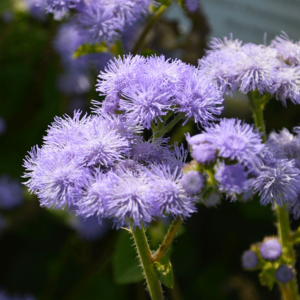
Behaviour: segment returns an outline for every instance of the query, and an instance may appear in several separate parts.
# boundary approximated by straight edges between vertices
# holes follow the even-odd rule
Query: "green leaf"
[[[165,255],[161,260],[160,262],[154,262],[153,267],[156,274],[159,280],[166,286],[170,288],[173,288],[174,284],[173,269],[170,261]]]
[[[107,52],[108,50],[106,45],[104,44],[106,43],[96,44],[91,45],[89,44],[90,43],[79,46],[76,50],[73,55],[73,58],[78,58],[78,57],[93,53],[98,53]]]
[[[139,262],[137,257],[137,253],[134,244],[133,240],[131,238],[131,234],[126,231],[120,231],[119,235],[117,239],[114,251],[112,258],[113,266],[113,271],[114,279],[117,284],[126,284],[138,282],[144,278],[141,267],[139,266]]]
[[[272,289],[276,279],[275,278],[275,271],[273,266],[272,263],[266,263],[262,270],[259,274],[259,278],[261,285],[266,286],[271,290]]]

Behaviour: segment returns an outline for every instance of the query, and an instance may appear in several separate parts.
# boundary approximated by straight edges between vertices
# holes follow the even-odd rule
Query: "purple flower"
[[[199,5],[199,0],[185,0],[185,4],[187,8],[190,12],[192,12],[196,11]]]
[[[44,21],[47,19],[46,14],[46,4],[47,6],[46,0],[25,0],[25,4],[26,8],[31,16],[35,19],[39,21]]]
[[[223,109],[221,105],[224,101],[220,92],[211,81],[205,78],[204,74],[196,70],[191,69],[186,77],[184,81],[184,85],[181,90],[176,90],[175,96],[174,103],[180,107],[175,109],[179,112],[184,113],[186,117],[185,125],[188,119],[193,118],[196,123],[200,123],[202,125],[207,125],[209,121],[217,120],[214,115],[220,115]]]
[[[128,87],[140,75],[140,71],[142,67],[145,62],[145,58],[138,55],[134,56],[130,55],[126,55],[128,56],[119,57],[109,61],[107,66],[104,71],[101,71],[98,77],[98,84],[96,85],[97,89],[96,90],[100,92],[100,95],[106,95],[107,99],[104,101],[111,101],[118,102],[125,87]]]
[[[112,165],[117,161],[121,160],[129,154],[129,141],[115,130],[112,127],[110,123],[100,116],[95,116],[92,118],[84,116],[81,120],[80,118],[81,112],[75,112],[74,118],[72,119],[66,115],[65,118],[56,118],[55,121],[48,130],[48,134],[45,138],[46,144],[51,147],[70,149],[76,160],[87,166],[98,165],[98,164],[106,167]]]
[[[298,168],[300,165],[297,164],[297,160],[300,156],[299,152],[300,148],[300,140],[298,136],[295,136],[288,131],[288,130],[284,128],[284,129],[279,132],[280,133],[273,132],[270,134],[268,140],[267,145],[276,156],[277,157],[282,158],[295,159],[295,163]]]
[[[88,183],[88,179],[90,176],[90,170],[78,164],[77,161],[72,158],[72,153],[69,151],[59,150],[48,147],[40,149],[37,147],[32,149],[32,150],[26,158],[24,163],[27,173],[22,177],[30,179],[24,183],[29,189],[29,191],[35,193],[40,200],[41,206],[45,206],[50,208],[61,209],[67,207],[69,208],[76,204],[76,203],[82,196],[83,187]]]
[[[266,92],[273,93],[277,88],[276,84],[277,80],[278,69],[281,65],[281,63],[276,57],[276,50],[266,47],[262,45],[257,45],[249,43],[242,46],[241,50],[243,55],[241,57],[236,63],[237,65],[239,75],[237,79],[239,85],[239,89],[242,93],[246,93],[257,90],[262,94]]]
[[[145,141],[141,138],[136,138],[135,143],[132,147],[132,154],[131,152],[132,159],[137,161],[140,163],[146,163],[148,164],[152,162],[154,163],[158,163],[169,160],[170,156],[173,155],[168,144],[169,139],[163,138],[159,138],[152,142],[146,141]]]
[[[2,175],[1,177],[0,175],[0,209],[9,210],[14,208],[22,204],[24,200],[24,192],[23,188],[21,184],[18,180],[12,179],[6,175]]]
[[[185,192],[181,184],[181,180],[183,176],[183,172],[178,168],[171,170],[169,166],[163,165],[152,165],[151,167],[149,176],[151,177],[151,195],[152,195],[157,216],[162,216],[165,214],[172,214],[173,216],[188,217],[196,211],[195,203],[195,199],[191,196],[186,193]]]
[[[213,144],[205,143],[204,143],[197,146],[193,147],[192,153],[192,157],[198,162],[204,165],[209,164],[215,161],[216,159],[216,149],[214,145]]]
[[[47,3],[46,10],[49,13],[53,13],[54,15],[54,19],[59,20],[61,20],[69,11],[71,9],[76,8],[79,4],[80,6],[82,0],[46,0],[46,5]],[[37,0],[37,4],[39,4],[40,0]]]
[[[235,194],[240,194],[245,191],[249,189],[251,181],[247,179],[247,175],[249,175],[245,172],[245,168],[239,164],[231,165],[227,165],[220,163],[216,170],[215,177],[219,184],[219,190],[228,194],[234,201],[236,198]]]
[[[105,1],[94,1],[87,3],[83,8],[76,16],[76,23],[81,34],[81,35],[86,37],[91,44],[100,43],[104,41],[110,43],[118,36],[124,25],[124,20],[114,13],[114,7],[106,4]]]
[[[218,156],[224,158],[228,158],[232,160],[236,159],[242,163],[249,162],[251,163],[256,157],[264,148],[260,135],[253,127],[245,123],[240,120],[234,119],[222,119],[219,124],[214,124],[209,126],[205,128],[204,136],[205,140],[211,143],[216,148],[218,152]]]
[[[254,251],[250,250],[248,250],[244,252],[242,256],[242,265],[246,270],[250,270],[254,268],[258,265],[258,259],[257,255]]]
[[[117,175],[117,179],[114,183],[110,191],[111,196],[107,202],[106,217],[113,219],[118,228],[122,226],[130,224],[135,227],[141,227],[142,224],[146,225],[151,222],[154,216],[153,197],[152,199],[151,192],[152,186],[150,185],[145,172],[134,172],[127,169],[122,170],[120,168]]]
[[[200,193],[200,192],[204,186],[204,178],[202,174],[196,171],[191,171],[182,176],[181,183],[185,191],[188,195],[192,195]]]
[[[254,180],[253,184],[255,192],[258,192],[261,198],[260,202],[263,206],[274,201],[280,206],[287,202],[291,202],[296,198],[299,191],[299,180],[300,170],[294,167],[294,162],[284,159],[274,159],[269,162],[269,165],[264,165],[262,166],[258,175]]]
[[[280,36],[276,36],[274,40],[271,43],[271,47],[275,48],[277,52],[277,56],[284,61],[292,65],[298,65],[300,62],[300,42],[296,42],[294,43],[288,36],[284,31]]]
[[[282,283],[286,283],[292,281],[295,275],[294,276],[294,271],[292,267],[285,264],[284,264],[280,266],[279,266],[275,273],[275,276],[278,281]]]
[[[232,35],[230,39],[226,37],[222,40],[217,38],[213,38],[209,45],[213,49],[206,52],[209,53],[198,61],[200,69],[218,88],[222,93],[226,92],[226,93],[230,94],[238,88],[237,78],[239,74],[237,66],[237,61],[239,61],[243,55],[241,51],[241,46],[242,42],[238,40],[233,40]]]
[[[278,74],[277,78],[278,88],[276,91],[276,98],[282,101],[282,102],[286,107],[286,100],[289,99],[295,104],[300,104],[300,66],[295,67],[291,66],[286,66],[278,70]],[[300,50],[300,45],[299,48]]]
[[[259,250],[262,257],[266,260],[274,261],[278,259],[281,256],[282,252],[282,247],[278,240],[274,238],[270,239],[269,239],[262,243]]]
[[[60,56],[65,67],[72,73],[75,71],[80,72],[86,71],[87,67],[87,59],[85,56],[76,58],[73,57],[74,52],[76,51],[79,46],[88,42],[86,38],[80,35],[80,33],[73,23],[71,23],[61,24],[54,39],[53,44],[54,48]]]
[[[112,186],[119,180],[113,172],[109,172],[105,174],[98,170],[96,170],[95,174],[90,178],[87,186],[84,195],[77,203],[77,214],[85,218],[91,217],[96,214],[99,222],[103,219],[106,214],[107,203],[111,199],[112,195]]]
[[[139,84],[132,85],[124,90],[123,95],[124,99],[120,99],[120,109],[126,112],[127,118],[133,122],[137,120],[139,124],[142,124],[144,128],[150,129],[152,120],[155,124],[158,120],[162,121],[161,116],[166,115],[171,108],[171,104],[169,100],[171,96],[169,92],[162,92],[158,87],[158,82],[152,79],[148,79]]]

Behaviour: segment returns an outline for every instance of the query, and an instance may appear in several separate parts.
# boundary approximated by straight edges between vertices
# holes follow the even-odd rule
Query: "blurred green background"
[[[91,240],[80,234],[74,225],[74,217],[65,212],[48,210],[40,207],[36,197],[26,192],[24,187],[24,203],[12,210],[0,210],[0,214],[7,220],[7,227],[0,232],[0,289],[20,295],[29,294],[40,300],[79,300],[148,299],[132,243],[127,232],[122,230],[108,229],[102,231],[100,238]],[[59,57],[52,48],[52,41],[59,23],[48,16],[47,21],[41,22],[32,18],[18,7],[18,2],[0,0],[0,14],[14,9],[13,17],[9,22],[0,18],[0,117],[6,121],[6,131],[0,135],[0,176],[5,175],[23,182],[23,159],[32,146],[42,143],[42,138],[48,126],[56,116],[61,116],[75,107],[69,103],[73,100],[59,92],[56,87],[57,77],[62,71]],[[230,300],[272,300],[281,299],[276,285],[272,291],[260,286],[257,272],[243,272],[240,261],[242,253],[249,248],[250,244],[261,241],[265,236],[276,235],[275,218],[270,206],[262,207],[256,199],[247,203],[232,203],[224,198],[222,204],[215,208],[208,208],[202,205],[198,207],[198,212],[185,221],[184,225],[173,246],[171,259],[175,275],[175,286],[173,290],[165,288],[166,299],[175,300],[190,299],[217,300],[221,299]],[[200,10],[196,13],[187,15],[193,20],[193,28],[187,33],[180,30],[180,24],[175,20],[163,19],[157,23],[146,46],[153,48],[157,51],[171,57],[178,56],[187,62],[196,64],[206,46],[209,22]],[[265,110],[267,131],[277,130],[283,127],[292,128],[300,123],[300,108],[289,103],[286,109],[273,98]],[[233,98],[226,99],[225,104],[224,117],[239,117],[252,123],[252,117],[247,102],[241,95],[235,94]],[[158,246],[171,220],[157,221],[147,233],[153,249]],[[184,141],[184,133],[189,131],[193,135],[199,131],[193,123],[188,123],[185,127],[177,126],[171,134],[173,140]],[[97,71],[92,76],[92,90],[84,95],[85,106],[88,112],[91,99],[101,100],[93,88],[96,81]],[[293,221],[292,228],[300,226],[300,221]],[[299,271],[300,266],[299,261],[296,267]]]

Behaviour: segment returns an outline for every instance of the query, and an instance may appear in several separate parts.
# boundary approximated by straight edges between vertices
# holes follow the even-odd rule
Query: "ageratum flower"
[[[115,58],[109,61],[107,67],[105,67],[104,71],[101,71],[98,77],[98,82],[96,86],[96,91],[99,91],[102,96],[106,96],[103,105],[104,106],[109,104],[116,109],[118,109],[120,99],[124,89],[134,83],[136,79],[140,75],[145,59],[139,55],[133,56],[129,54],[122,57]]]
[[[29,153],[25,160],[24,165],[27,171],[23,177],[26,178],[30,178],[24,183],[29,189],[29,191],[35,193],[40,200],[41,206],[44,206],[57,209],[70,208],[76,204],[76,203],[82,196],[83,187],[88,184],[88,179],[90,176],[90,170],[77,162],[69,151],[60,150],[48,147],[41,148],[35,147]]]
[[[83,56],[76,58],[73,57],[74,53],[80,45],[84,44],[88,42],[86,37],[82,36],[76,27],[71,23],[66,23],[59,26],[56,36],[54,38],[53,44],[54,48],[61,58],[63,64],[66,69],[73,73],[74,71],[77,73],[82,72],[86,72],[88,65],[87,57]]]
[[[64,148],[70,149],[76,160],[88,166],[97,165],[101,165],[106,167],[114,164],[114,162],[121,160],[129,153],[129,141],[115,130],[112,127],[110,123],[100,116],[88,117],[84,116],[81,120],[80,118],[81,112],[77,111],[72,120],[68,115],[63,118],[56,118],[54,123],[48,129],[48,135],[44,138],[48,147],[54,147],[59,149]]]
[[[273,238],[269,239],[268,239],[262,243],[259,250],[261,255],[265,260],[274,261],[278,259],[281,256],[282,252],[282,247],[278,240]]]
[[[30,179],[25,184],[29,187],[30,191],[38,195],[43,206],[58,208],[69,207],[73,206],[83,195],[86,187],[91,180],[91,169],[100,167],[104,169],[124,159],[129,153],[129,141],[118,133],[105,118],[98,116],[80,118],[81,112],[76,112],[73,119],[67,116],[63,118],[56,118],[54,123],[48,128],[47,135],[44,139],[45,145],[40,149],[37,147],[32,150],[26,158],[24,165],[28,172],[23,176]]]
[[[275,273],[275,276],[278,281],[282,283],[286,283],[289,282],[293,279],[295,275],[294,271],[292,267],[285,264],[284,264],[280,266],[279,266]]]
[[[253,251],[252,250],[248,250],[244,252],[242,256],[242,265],[246,270],[250,270],[254,268],[258,265],[258,258],[257,254]]]
[[[285,66],[278,70],[277,77],[277,81],[278,87],[275,94],[277,99],[281,100],[284,106],[286,106],[286,100],[289,99],[295,104],[300,104],[300,66],[295,67],[291,66]],[[300,45],[299,48],[300,50]]]
[[[150,194],[153,187],[148,180],[145,172],[136,172],[126,169],[119,169],[116,175],[116,179],[113,183],[109,192],[109,194],[105,216],[113,219],[118,228],[130,224],[135,227],[141,227],[142,224],[146,225],[150,223],[155,216],[155,212],[153,204],[153,196]]]
[[[289,160],[294,159],[295,161],[296,166],[299,167],[300,147],[300,140],[298,136],[295,136],[289,132],[286,128],[283,128],[279,133],[273,132],[270,134],[267,143],[268,146],[277,157],[288,158]]]
[[[185,191],[188,195],[193,195],[199,193],[201,193],[200,192],[204,186],[204,178],[202,174],[196,171],[191,171],[182,176],[181,183]]]
[[[13,179],[6,175],[2,175],[1,177],[0,175],[0,209],[2,209],[7,210],[12,209],[22,204],[24,200],[24,192],[21,183],[17,180]]]
[[[242,55],[241,48],[242,42],[238,40],[233,40],[232,35],[230,39],[226,37],[222,40],[217,38],[213,38],[209,45],[212,50],[207,50],[207,55],[200,59],[198,62],[200,70],[215,84],[222,93],[230,94],[238,88],[237,78],[238,76],[237,64],[236,62],[240,60]]]
[[[266,205],[269,203],[275,202],[280,206],[287,202],[292,202],[296,199],[299,192],[299,180],[300,170],[294,166],[294,162],[286,159],[275,159],[271,159],[261,167],[258,176],[254,180],[254,188],[255,192],[258,192],[261,198],[260,201],[262,205]]]
[[[122,20],[119,16],[114,14],[114,7],[105,4],[105,1],[92,1],[83,7],[83,8],[76,16],[76,23],[81,34],[81,35],[86,37],[91,44],[100,43],[104,41],[110,43],[120,34],[117,32],[121,31],[124,24],[124,20]]]
[[[280,36],[276,36],[274,40],[271,43],[271,47],[273,47],[277,52],[277,56],[281,59],[289,64],[294,65],[299,65],[300,63],[300,43],[299,41],[294,43],[288,36],[284,31]]]
[[[60,20],[61,19],[68,13],[70,9],[74,9],[75,8],[81,4],[82,0],[46,0],[46,12],[49,13],[53,13],[56,20]],[[37,5],[39,5],[39,2],[42,0],[37,0]]]
[[[202,125],[207,125],[209,121],[215,121],[216,119],[215,115],[220,115],[223,109],[222,105],[223,101],[222,95],[212,82],[206,78],[203,73],[195,69],[191,68],[186,76],[183,87],[175,93],[174,103],[178,106],[174,111],[180,112],[185,114],[186,118],[184,124],[191,118],[195,120],[195,123],[199,123]]]
[[[246,173],[245,169],[241,164],[229,165],[225,165],[224,163],[220,163],[218,167],[217,165],[215,176],[216,179],[219,184],[219,190],[226,193],[230,197],[234,200],[236,199],[235,194],[241,194],[249,189],[251,182],[248,178],[248,174]]]
[[[257,45],[249,43],[242,46],[241,49],[242,54],[236,62],[236,66],[238,73],[237,81],[239,86],[239,90],[243,93],[249,93],[247,92],[258,90],[262,94],[266,92],[270,93],[274,93],[277,88],[277,79],[278,69],[281,65],[281,63],[276,57],[276,50],[266,47],[262,45]]]
[[[135,144],[132,147],[132,154],[131,152],[132,159],[137,161],[140,163],[147,163],[145,164],[154,163],[160,163],[164,161],[168,161],[173,154],[170,149],[170,147],[168,144],[169,138],[159,138],[152,142],[148,141],[144,141],[141,137],[135,140]]]
[[[242,122],[241,120],[233,119],[222,119],[219,124],[214,124],[206,127],[203,134],[199,134],[208,142],[213,145],[218,152],[218,156],[222,158],[228,158],[232,160],[237,160],[243,163],[249,162],[250,163],[255,159],[257,154],[258,154],[263,150],[264,146],[262,143],[262,140],[259,133],[252,126]],[[194,146],[195,149],[198,146]]]
[[[197,0],[185,0],[185,4],[187,8],[190,12],[192,12],[196,11],[199,5],[199,1]]]
[[[179,216],[183,218],[188,217],[196,211],[195,202],[195,198],[192,196],[187,194],[182,187],[181,180],[183,176],[183,172],[178,168],[173,170],[167,165],[160,164],[158,165],[153,165],[151,166],[149,175],[152,180],[150,193],[153,198],[155,211],[157,216],[162,216],[165,214],[172,214],[175,218],[175,216]]]

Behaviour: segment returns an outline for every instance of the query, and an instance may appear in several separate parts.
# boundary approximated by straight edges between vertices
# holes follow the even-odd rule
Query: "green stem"
[[[289,219],[289,215],[284,206],[280,207],[276,204],[275,209],[277,216],[278,221],[277,225],[277,229],[279,237],[283,250],[283,251],[292,263],[293,267],[295,266],[295,253],[293,247],[293,243],[289,242],[291,236],[291,232]],[[248,93],[248,95],[253,112],[255,124],[255,127],[260,129],[259,130],[262,134],[262,138],[265,143],[267,139],[264,122],[263,115],[263,110],[265,105],[270,97],[266,95],[261,98],[261,96],[258,91],[253,91]],[[298,288],[297,283],[295,275],[293,280],[285,284],[279,284],[280,289],[284,300],[299,300]]]
[[[134,238],[137,249],[138,254],[143,268],[144,274],[147,284],[148,289],[152,300],[163,300],[163,295],[160,281],[158,279],[153,267],[152,257],[145,233],[144,228],[141,229],[137,227],[134,229],[131,228],[131,232]]]
[[[153,262],[158,261],[160,261],[166,253],[173,241],[177,232],[181,225],[183,221],[179,216],[173,221],[162,243],[159,248],[152,256],[152,258]]]
[[[295,267],[295,252],[293,248],[293,243],[289,242],[291,232],[289,219],[289,215],[284,206],[280,207],[276,204],[275,209],[277,216],[278,220],[277,227],[278,233],[281,245],[282,245],[283,251],[288,258],[292,263],[293,267]],[[285,284],[280,285],[281,290],[284,300],[299,300],[298,289],[297,283],[296,276],[294,276],[293,280]]]
[[[251,107],[253,111],[253,115],[255,123],[255,127],[259,129],[259,130],[262,134],[262,138],[265,143],[267,139],[266,137],[266,133],[263,115],[263,110],[266,103],[267,102],[262,102],[261,99],[260,93],[257,91],[252,91],[247,94],[250,102]]]
[[[176,117],[174,117],[172,121],[171,121],[165,126],[161,128],[160,126],[158,131],[158,126],[154,132],[153,130],[153,138],[154,140],[160,137],[161,137],[171,130],[183,117],[183,114],[178,113]],[[164,125],[164,123],[161,124]]]
[[[160,7],[155,13],[150,20],[146,26],[143,30],[141,34],[132,51],[133,56],[134,55],[137,54],[143,43],[145,38],[153,26],[155,22],[156,22],[166,9],[167,8],[165,5],[161,5]]]

